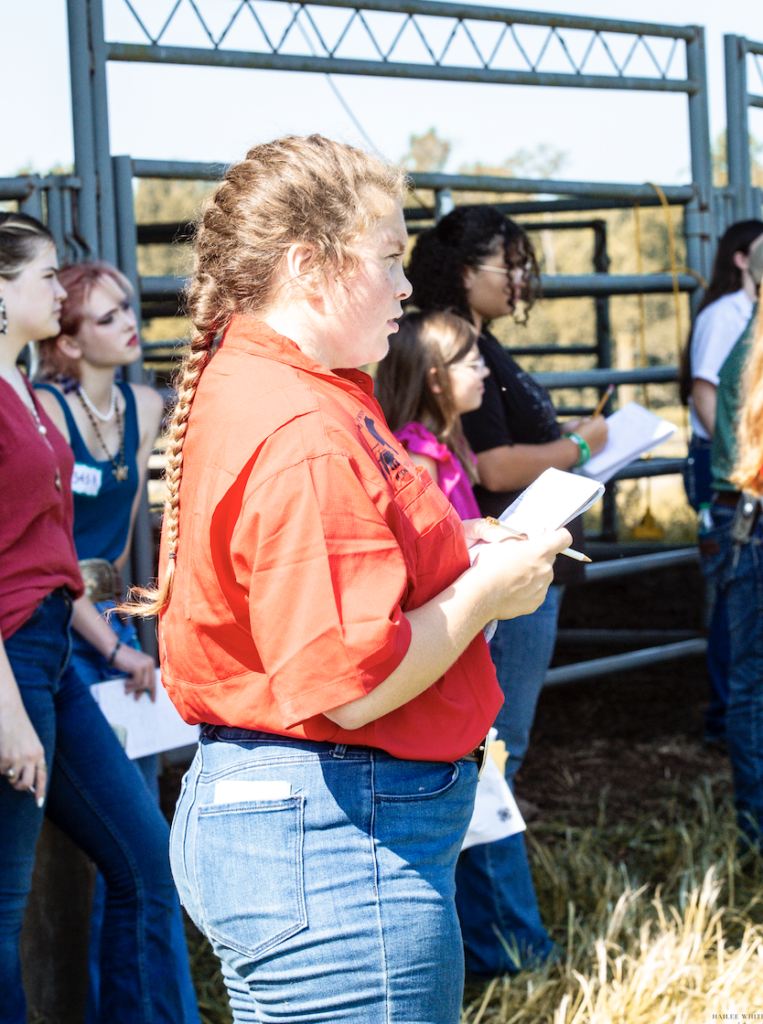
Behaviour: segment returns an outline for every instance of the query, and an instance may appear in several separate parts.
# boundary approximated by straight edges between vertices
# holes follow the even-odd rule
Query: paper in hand
[[[181,747],[198,742],[200,726],[187,724],[177,712],[161,682],[160,672],[156,669],[156,701],[152,702],[148,694],[144,692],[136,702],[134,693],[124,693],[125,678],[118,678],[91,685],[91,693],[109,723],[126,733],[125,752],[132,759]]]
[[[673,424],[651,412],[636,402],[629,402],[607,419],[608,438],[604,448],[575,472],[580,475],[605,482],[638,457],[669,438],[676,428]]]
[[[545,471],[508,506],[499,518],[501,522],[520,533],[525,533],[529,537],[538,536],[546,531],[559,529],[584,512],[604,493],[605,487],[598,481],[585,478],[571,473],[550,468]]]

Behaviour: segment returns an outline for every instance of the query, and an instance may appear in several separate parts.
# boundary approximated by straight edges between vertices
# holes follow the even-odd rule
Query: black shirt
[[[485,380],[485,390],[481,407],[462,416],[464,432],[475,454],[501,446],[517,444],[542,444],[561,439],[562,434],[556,417],[556,411],[548,391],[523,370],[492,334],[484,330],[479,339],[479,349],[491,374]],[[478,484],[473,488],[482,515],[499,516],[521,491],[498,492],[490,491]],[[577,582],[583,578],[582,565],[567,558],[559,558],[555,564],[555,583]],[[581,520],[576,520],[567,526],[573,534],[575,547],[580,549],[583,535]]]

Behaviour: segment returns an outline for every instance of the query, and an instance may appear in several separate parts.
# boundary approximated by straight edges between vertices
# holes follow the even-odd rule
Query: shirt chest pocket
[[[413,607],[419,606],[438,594],[470,566],[462,523],[449,501],[424,471],[418,468],[396,495],[397,502],[402,511],[409,536],[408,550],[412,553],[416,585],[416,599]]]

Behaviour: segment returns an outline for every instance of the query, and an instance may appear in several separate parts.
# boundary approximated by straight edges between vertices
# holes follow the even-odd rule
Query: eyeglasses
[[[475,269],[478,269],[501,274],[507,277],[519,273],[523,276],[529,274],[532,269],[532,264],[528,261],[522,265],[509,268],[492,266],[492,265],[479,264],[475,265]]]
[[[469,361],[460,361],[449,364],[449,369],[459,369],[464,368],[482,373],[486,367],[486,363],[484,358],[481,355],[478,359]]]

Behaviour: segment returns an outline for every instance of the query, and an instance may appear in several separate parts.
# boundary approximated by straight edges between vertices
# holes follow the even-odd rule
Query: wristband
[[[579,467],[585,464],[591,457],[591,451],[589,445],[581,435],[573,432],[566,435],[568,439],[572,440],[579,447],[579,456],[573,468]]]
[[[107,664],[112,667],[117,654],[119,650],[123,644],[121,640],[118,640],[111,654],[107,660]]]

